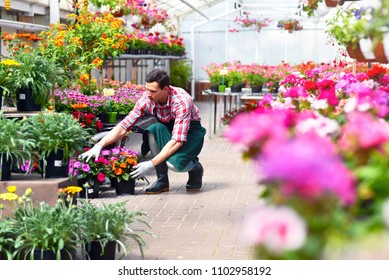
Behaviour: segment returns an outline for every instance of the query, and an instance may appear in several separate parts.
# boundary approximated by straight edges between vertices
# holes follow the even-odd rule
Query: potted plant
[[[245,78],[250,86],[252,90],[253,93],[258,93],[262,91],[262,89],[264,82],[265,79],[264,78],[260,73],[253,72],[249,72],[245,74]]]
[[[222,85],[223,76],[221,75],[220,71],[222,68],[222,66],[218,64],[214,63],[210,63],[204,67],[202,67],[208,75],[210,82],[211,91],[216,92],[220,91],[219,90],[219,85]]]
[[[108,177],[109,171],[109,161],[101,155],[96,159],[87,161],[78,158],[78,154],[70,159],[69,165],[68,174],[71,179],[76,178],[80,187],[83,188],[79,195],[82,198],[92,199],[93,198],[97,198],[99,194],[100,185],[104,183]],[[85,152],[91,148],[84,148]]]
[[[11,220],[14,230],[13,234],[16,238],[14,242],[14,258],[19,259],[73,259],[75,253],[79,244],[81,233],[83,233],[84,222],[77,207],[67,207],[64,202],[60,200],[53,206],[48,205],[46,202],[34,203],[31,198],[32,193],[32,189],[27,189],[24,195],[15,200],[15,209]]]
[[[30,117],[26,121],[25,128],[31,135],[32,139],[34,139],[37,147],[39,148],[38,153],[41,163],[42,173],[44,178],[68,177],[68,166],[70,158],[78,152],[82,151],[86,143],[89,138],[89,134],[71,114],[44,111]]]
[[[136,152],[130,150],[123,146],[118,146],[111,149],[102,150],[101,154],[109,163],[109,169],[108,176],[111,181],[111,185],[115,188],[116,194],[120,195],[125,194],[134,194],[135,180],[130,177],[130,173],[133,171],[133,167],[138,163],[138,157]]]
[[[147,216],[141,211],[131,211],[126,208],[126,201],[124,201],[107,205],[102,203],[98,206],[87,200],[82,199],[80,208],[81,216],[84,222],[85,231],[82,237],[85,243],[87,258],[92,259],[115,259],[116,251],[121,252],[123,249],[123,254],[121,258],[128,254],[131,243],[134,242],[138,245],[143,259],[146,244],[141,234],[153,234],[146,229],[135,229],[133,226],[140,223],[149,228],[148,223],[143,219]]]
[[[242,87],[244,80],[244,76],[242,72],[238,70],[232,70],[227,73],[226,78],[228,82],[228,86],[231,88],[231,92],[241,92]]]
[[[31,47],[23,47],[12,53],[12,58],[20,65],[17,67],[12,67],[10,70],[10,74],[9,83],[12,84],[12,91],[16,98],[16,103],[18,111],[36,111],[47,105],[51,91],[56,85],[62,85],[65,80],[65,73],[63,69],[53,61],[41,54],[39,50]]]
[[[3,220],[1,217],[1,209],[2,205],[0,202],[0,260],[4,260],[6,259],[11,260],[13,257],[14,251],[13,253],[14,245],[14,233],[15,229],[11,219],[7,218]]]
[[[361,50],[360,43],[361,39],[369,38],[368,27],[370,16],[367,10],[352,8],[348,9],[339,9],[334,16],[326,21],[327,28],[326,32],[341,45],[345,46],[351,58],[354,58],[361,62],[365,62],[368,61],[364,54],[363,54]]]
[[[11,174],[11,170],[12,164],[16,163],[17,165],[21,162],[31,159],[33,154],[33,149],[37,143],[29,136],[29,132],[23,128],[24,124],[23,122],[15,118],[11,119],[9,118],[5,118],[2,111],[0,111],[0,177],[0,181],[6,180],[10,180]]]
[[[2,106],[2,97],[5,96],[9,93],[9,89],[11,88],[12,84],[10,84],[10,74],[11,76],[10,69],[13,67],[18,67],[19,63],[11,59],[1,59],[0,68],[0,109]]]
[[[373,43],[373,51],[376,58],[378,62],[383,63],[388,63],[389,61],[389,45],[389,1],[387,0],[381,2],[381,7],[374,9],[372,20],[368,23],[367,27],[367,31],[371,38]]]

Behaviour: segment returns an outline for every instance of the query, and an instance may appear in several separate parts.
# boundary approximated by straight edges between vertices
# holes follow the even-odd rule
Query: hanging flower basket
[[[298,31],[303,29],[303,27],[298,20],[294,19],[287,19],[285,20],[280,20],[277,25],[277,27],[288,31],[289,33],[293,33],[293,31]]]
[[[326,0],[324,1],[327,7],[336,7],[339,3],[339,1],[337,0]]]

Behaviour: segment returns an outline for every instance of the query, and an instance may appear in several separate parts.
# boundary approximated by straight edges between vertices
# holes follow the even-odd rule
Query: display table
[[[213,134],[216,134],[217,120],[219,118],[219,125],[221,128],[221,120],[222,116],[221,114],[225,115],[227,112],[227,104],[229,104],[228,110],[232,110],[234,105],[237,109],[240,105],[240,99],[239,97],[240,93],[224,92],[225,93],[219,92],[214,92],[210,90],[203,90],[201,95],[208,96],[209,110],[209,132],[212,132],[212,124],[213,122]],[[224,109],[219,112],[219,116],[217,116],[218,99],[219,99],[221,108]],[[211,133],[209,133],[209,138],[211,138]]]
[[[16,193],[20,196],[22,196],[28,188],[32,188],[32,200],[38,202],[45,201],[50,205],[54,205],[58,199],[58,189],[66,187],[72,185],[77,185],[75,178],[72,182],[68,177],[64,178],[58,178],[42,179],[41,174],[32,174],[12,173],[11,180],[7,181],[0,181],[0,193],[4,193],[7,192],[7,186],[17,186]],[[3,211],[3,217],[12,214],[12,202],[6,201],[0,201],[0,203],[4,204],[6,208]]]

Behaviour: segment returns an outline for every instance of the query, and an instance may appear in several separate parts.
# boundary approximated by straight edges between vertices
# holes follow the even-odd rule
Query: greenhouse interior
[[[0,0],[0,168],[0,260],[364,260],[389,260],[389,72],[389,0],[32,0]],[[262,275],[263,271],[250,270],[251,275]],[[212,275],[226,275],[221,270]]]

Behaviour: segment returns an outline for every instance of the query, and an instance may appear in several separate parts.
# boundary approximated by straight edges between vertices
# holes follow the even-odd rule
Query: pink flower
[[[354,111],[347,116],[348,122],[343,126],[339,142],[339,145],[342,150],[351,150],[375,148],[380,148],[381,146],[389,141],[389,125],[384,119],[376,118],[369,113],[363,112]]]
[[[286,207],[263,206],[250,210],[245,219],[243,227],[243,238],[248,242],[257,245],[262,245],[270,251],[274,253],[280,253],[287,250],[297,250],[303,246],[307,237],[307,233],[305,221],[295,212],[291,209]]]
[[[254,147],[261,148],[270,140],[279,142],[286,138],[287,134],[287,128],[291,119],[292,111],[286,110],[264,110],[264,108],[260,108],[260,110],[248,113],[240,113],[231,121],[230,125],[226,130],[224,135],[230,141],[237,144],[243,150],[247,150]]]
[[[98,181],[103,182],[104,182],[106,178],[105,173],[104,175],[101,171],[97,176]]]
[[[354,179],[351,172],[347,168],[340,157],[336,152],[336,147],[330,139],[318,136],[315,134],[302,134],[278,146],[274,145],[272,149],[268,149],[262,156],[258,158],[257,165],[258,173],[262,175],[264,182],[271,182],[278,183],[283,194],[287,196],[297,196],[306,200],[319,199],[327,194],[336,195],[343,204],[348,205],[354,202],[356,198],[356,193],[354,185]]]
[[[83,164],[82,166],[82,170],[85,172],[89,172],[90,171],[90,167],[89,164]]]

